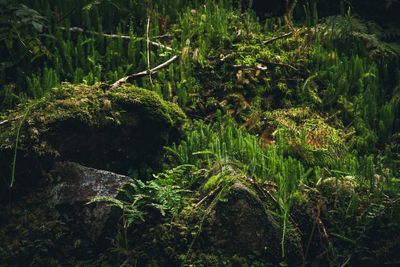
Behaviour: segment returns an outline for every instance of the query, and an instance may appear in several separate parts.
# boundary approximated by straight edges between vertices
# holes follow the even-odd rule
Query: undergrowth
[[[184,264],[190,261],[189,255],[211,207],[223,199],[223,195],[236,180],[248,186],[272,186],[271,197],[278,207],[275,211],[282,225],[281,254],[285,261],[287,233],[293,225],[292,211],[300,203],[318,203],[318,216],[313,215],[329,234],[328,261],[333,265],[344,265],[352,261],[372,263],[387,256],[379,247],[384,245],[373,239],[373,235],[384,235],[381,225],[389,226],[388,232],[395,234],[399,195],[400,133],[400,74],[399,59],[398,28],[386,28],[379,23],[365,20],[352,11],[351,1],[339,1],[340,14],[321,19],[319,13],[325,1],[300,1],[294,13],[295,25],[285,25],[283,17],[267,17],[262,20],[251,9],[240,10],[237,1],[153,1],[151,6],[136,0],[119,1],[0,1],[0,22],[11,30],[0,35],[1,60],[0,71],[0,111],[13,108],[31,98],[40,99],[65,80],[75,84],[110,84],[127,75],[148,70],[177,55],[179,59],[156,73],[131,81],[136,85],[152,90],[165,99],[179,104],[191,119],[181,141],[167,147],[163,170],[147,182],[135,179],[115,198],[96,197],[92,202],[106,202],[122,211],[124,253],[130,254],[127,229],[139,225],[156,214],[172,223],[183,214],[194,212],[211,198],[197,223],[196,229],[184,229],[187,251],[180,251]],[[15,149],[17,154],[20,131],[29,115],[28,106],[16,132]],[[16,154],[13,155],[11,186],[16,166]]]

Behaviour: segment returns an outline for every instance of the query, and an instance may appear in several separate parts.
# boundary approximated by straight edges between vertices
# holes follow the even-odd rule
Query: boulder
[[[48,96],[40,100],[29,102],[22,106],[1,116],[6,119],[0,125],[0,176],[5,185],[1,188],[6,188],[10,184],[11,170],[16,143],[18,143],[15,178],[15,182],[25,188],[30,188],[37,183],[38,178],[43,179],[43,174],[50,170],[55,161],[71,161],[78,162],[91,167],[113,171],[126,174],[129,169],[146,169],[150,166],[156,166],[160,159],[163,146],[179,135],[186,119],[185,115],[177,105],[164,101],[154,92],[132,86],[125,86],[110,90],[106,90],[101,86],[94,86],[63,84],[59,88],[55,88]]]
[[[215,204],[207,218],[202,236],[204,246],[211,246],[211,250],[218,249],[234,254],[245,256],[253,254],[257,254],[264,258],[266,262],[277,263],[281,262],[281,243],[282,229],[279,222],[265,209],[264,204],[252,190],[240,182],[235,182],[222,198]],[[300,237],[292,229],[287,232],[285,242],[286,260],[293,265],[301,265],[303,257]]]
[[[117,218],[111,223],[110,219],[115,211],[109,206],[103,203],[95,203],[87,205],[86,203],[95,197],[106,197],[115,198],[123,187],[132,179],[126,176],[120,175],[107,171],[90,168],[71,162],[56,162],[51,173],[55,180],[56,184],[48,189],[52,204],[57,208],[63,220],[69,223],[70,227],[82,235],[86,236],[93,242],[97,241],[99,237],[103,236],[107,223],[117,224]]]

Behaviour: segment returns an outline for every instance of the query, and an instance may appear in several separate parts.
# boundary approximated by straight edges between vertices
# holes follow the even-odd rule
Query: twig
[[[147,19],[146,36],[146,46],[147,64],[147,69],[149,72],[149,74],[150,84],[153,85],[151,73],[149,70],[151,69],[150,62],[150,40],[149,36],[150,24],[150,17],[149,15]]]
[[[129,266],[130,260],[129,255],[127,258],[119,267],[122,267]]]
[[[341,266],[342,267],[346,266],[349,262],[351,259],[351,254],[347,259]]]
[[[290,33],[286,33],[280,36],[272,38],[272,39],[265,41],[261,42],[264,44],[269,44],[281,39],[283,39],[292,35],[294,33],[292,32],[288,32]]]
[[[168,37],[172,37],[175,35],[171,34],[161,34],[163,35],[153,36],[153,39],[160,39]]]
[[[135,38],[128,35],[113,34],[94,32],[96,31],[89,31],[79,27],[69,27],[71,28],[63,27],[57,27],[57,29],[67,31],[80,33],[91,34],[105,37],[110,38],[118,38],[126,40],[136,39]],[[177,52],[177,50],[162,44],[158,42],[152,41],[150,39],[150,44],[154,46],[159,47],[165,49],[169,51],[173,51]],[[155,38],[159,38],[161,37],[157,37]]]
[[[22,118],[23,116],[24,115],[19,115],[21,116],[18,116],[12,119],[8,119],[0,122],[0,125],[3,125],[8,123],[12,120],[16,120]]]
[[[258,190],[262,193],[266,200],[267,198],[268,200],[268,197],[274,201],[276,205],[279,205],[279,203],[275,197],[267,190],[263,190],[263,188],[254,180],[253,179],[252,184],[255,185]]]
[[[202,199],[195,205],[195,208],[197,208],[209,198],[215,194],[220,188],[221,190],[220,186],[218,186]]]
[[[133,74],[127,76],[120,79],[111,85],[110,90],[112,90],[118,87],[123,84],[128,82],[128,80],[132,80],[140,78],[145,76],[154,74],[158,72],[161,69],[166,67],[175,61],[178,57],[176,54],[175,56],[174,56],[165,62],[161,64],[150,70],[147,70],[143,71]]]

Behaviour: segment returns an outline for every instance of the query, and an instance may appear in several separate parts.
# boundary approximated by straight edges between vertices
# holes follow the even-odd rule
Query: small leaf
[[[43,28],[43,25],[42,24],[35,21],[32,21],[32,25],[37,31],[42,32]]]

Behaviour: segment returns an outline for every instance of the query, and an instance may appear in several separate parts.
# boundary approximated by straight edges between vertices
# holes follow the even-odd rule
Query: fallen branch
[[[208,199],[214,195],[215,195],[215,193],[219,191],[221,189],[219,185],[218,187],[217,187],[208,194],[195,205],[195,209],[199,207],[202,204]]]
[[[23,117],[23,115],[19,115],[21,116],[18,116],[14,118],[5,120],[0,122],[0,126],[8,123],[13,120],[15,120],[19,119]]]
[[[174,56],[165,62],[159,65],[152,69],[143,71],[133,74],[127,76],[122,78],[115,82],[111,85],[110,90],[112,90],[122,85],[123,84],[128,82],[128,80],[133,80],[138,79],[145,76],[152,75],[156,73],[161,69],[165,68],[166,67],[175,61],[179,57],[176,55]]]
[[[79,27],[73,27],[69,28],[65,27],[57,27],[57,29],[72,32],[76,32],[80,33],[91,34],[105,37],[110,38],[118,38],[126,40],[136,39],[135,38],[128,35],[111,34],[95,32],[96,31],[89,31]],[[152,41],[150,41],[150,45],[151,44],[154,46],[159,47],[165,49],[169,51],[173,51],[177,52],[177,50],[162,44],[158,42]],[[166,35],[157,37],[155,38],[160,38],[168,35]]]
[[[151,69],[150,60],[150,39],[149,35],[150,25],[150,17],[147,18],[146,35],[146,48],[147,66],[147,70],[149,70]],[[152,78],[151,73],[150,71],[149,74],[150,84],[153,86]]]
[[[280,36],[272,38],[272,39],[265,41],[263,41],[263,44],[269,44],[274,42],[278,40],[286,38],[292,35],[294,33],[292,32],[288,32],[290,33],[286,33]]]

